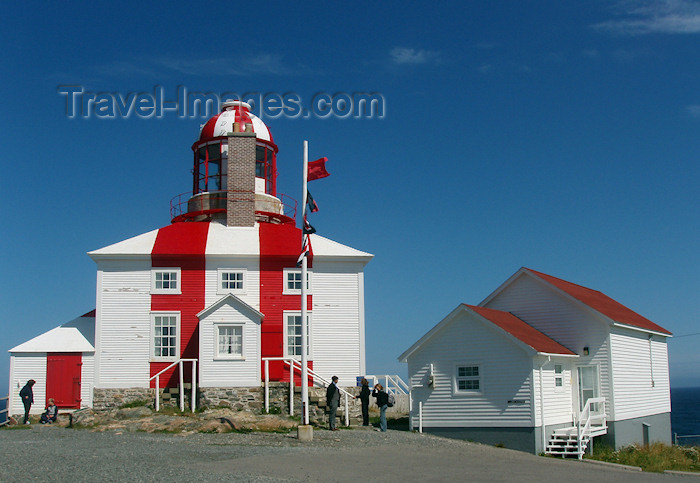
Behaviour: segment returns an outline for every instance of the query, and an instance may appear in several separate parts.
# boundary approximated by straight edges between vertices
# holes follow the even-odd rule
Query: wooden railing
[[[289,407],[290,415],[294,414],[294,388],[295,372],[298,372],[300,376],[302,367],[300,362],[294,358],[274,357],[267,357],[263,359],[265,366],[265,385],[264,402],[265,412],[269,412],[269,361],[283,361],[285,365],[289,366],[290,374],[290,386]],[[345,412],[344,412],[345,426],[349,426],[349,397],[354,399],[354,395],[339,387],[340,392],[344,397]],[[308,375],[313,378],[313,384],[322,387],[327,387],[331,382],[325,379],[313,371],[312,369],[308,368]]]
[[[384,389],[387,393],[400,394],[408,394],[410,391],[408,384],[401,379],[398,375],[366,375],[365,378],[369,381],[374,381],[369,385],[372,386],[384,379]]]
[[[196,407],[196,380],[197,373],[196,369],[197,363],[197,359],[179,359],[168,366],[149,379],[149,382],[155,379],[156,396],[155,403],[155,410],[160,411],[160,375],[176,365],[179,365],[179,403],[180,411],[184,411],[184,373],[183,362],[192,362],[191,405],[191,411],[195,413]]]
[[[585,438],[588,438],[589,449],[592,453],[594,431],[592,430],[594,423],[598,431],[606,430],[605,401],[604,397],[590,398],[587,400],[584,408],[580,415],[577,425],[578,458],[582,459]]]
[[[0,398],[0,403],[2,403],[2,401],[6,401],[6,405],[4,409],[0,410],[0,426],[2,426],[9,423],[9,415],[10,405],[9,396],[5,396],[7,397]]]

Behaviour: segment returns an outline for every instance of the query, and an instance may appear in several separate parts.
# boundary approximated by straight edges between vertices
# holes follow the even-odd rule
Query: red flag
[[[308,163],[307,181],[311,181],[319,179],[330,176],[325,167],[325,163],[327,162],[327,157],[324,157],[317,160]]]

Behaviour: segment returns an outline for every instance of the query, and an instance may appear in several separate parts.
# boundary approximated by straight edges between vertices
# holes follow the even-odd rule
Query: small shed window
[[[457,393],[479,392],[481,389],[481,378],[480,367],[477,365],[456,365],[455,382],[455,388]]]
[[[558,388],[563,388],[563,369],[561,364],[555,364],[554,368],[555,380],[555,387]]]

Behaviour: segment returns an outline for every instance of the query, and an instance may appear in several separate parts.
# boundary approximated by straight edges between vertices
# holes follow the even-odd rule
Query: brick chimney
[[[245,130],[249,132],[238,132],[228,133],[228,137],[227,196],[227,226],[236,227],[253,227],[255,223],[255,175],[256,153],[256,133]],[[234,125],[238,128],[238,122]]]

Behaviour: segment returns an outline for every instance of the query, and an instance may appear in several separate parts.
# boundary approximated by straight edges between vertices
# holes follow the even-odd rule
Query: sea
[[[671,403],[672,407],[671,418],[672,436],[677,444],[700,446],[700,387],[692,387],[690,388],[671,388]]]
[[[700,387],[692,387],[690,388],[671,388],[671,397],[672,411],[671,416],[672,438],[678,444],[700,446]],[[0,411],[5,409],[7,401],[3,399],[0,403]],[[5,413],[0,413],[0,422],[5,422]]]

